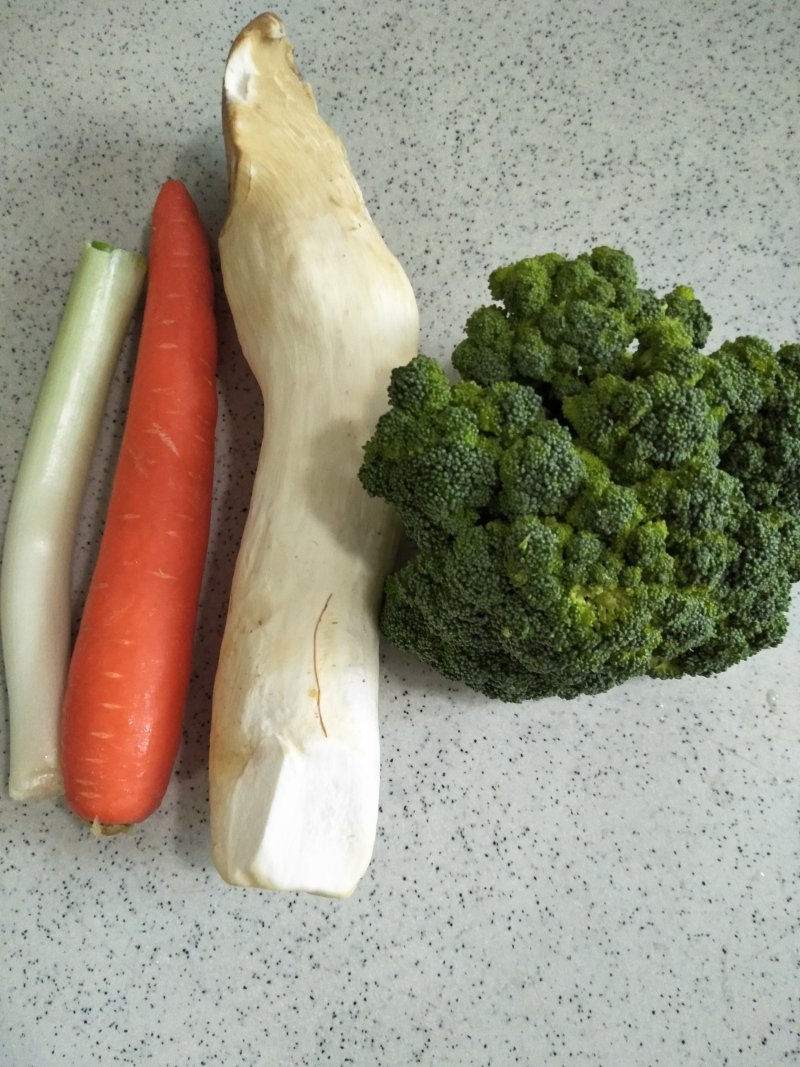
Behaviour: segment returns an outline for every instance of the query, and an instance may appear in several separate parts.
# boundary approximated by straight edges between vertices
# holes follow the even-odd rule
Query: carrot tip
[[[96,816],[91,824],[91,834],[97,837],[112,836],[127,832],[131,829],[131,824],[102,824]]]

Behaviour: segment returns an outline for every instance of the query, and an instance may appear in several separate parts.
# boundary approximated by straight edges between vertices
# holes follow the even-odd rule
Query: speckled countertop
[[[236,890],[223,884],[210,867],[206,771],[210,691],[232,565],[256,458],[261,407],[221,299],[220,456],[216,512],[185,737],[174,781],[161,811],[133,834],[103,841],[84,833],[60,803],[17,805],[0,796],[0,1063],[1,1067],[291,1065],[676,1067],[767,1067],[800,1062],[800,622],[796,610],[786,643],[714,680],[631,684],[597,699],[503,707],[447,684],[396,651],[384,649],[381,706],[383,760],[380,829],[373,865],[349,902]],[[375,219],[411,277],[420,301],[424,350],[446,360],[470,309],[486,299],[485,276],[497,263],[553,248],[572,254],[601,242],[625,246],[655,289],[690,280],[715,316],[715,333],[756,332],[776,343],[799,337],[800,247],[800,9],[795,0],[524,0],[352,3],[299,0],[281,12],[324,115],[343,136]],[[0,12],[3,123],[0,390],[2,523],[31,411],[74,262],[86,236],[144,249],[149,211],[159,184],[170,174],[187,182],[213,235],[224,217],[225,182],[218,110],[222,69],[230,40],[260,9],[208,0],[119,3],[7,0]],[[117,376],[82,528],[74,582],[77,611],[97,538],[130,370],[129,348]],[[7,725],[2,708],[0,769],[5,780]]]

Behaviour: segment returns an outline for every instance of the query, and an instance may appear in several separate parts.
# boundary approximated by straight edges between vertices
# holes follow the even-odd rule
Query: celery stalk
[[[78,519],[113,374],[145,279],[146,261],[137,254],[99,242],[85,243],[74,275],[46,374],[43,380],[15,484],[6,530],[0,580],[0,620],[9,704],[10,744],[9,795],[19,801],[60,795],[62,788],[59,753],[60,713],[70,654],[71,636],[71,566]]]

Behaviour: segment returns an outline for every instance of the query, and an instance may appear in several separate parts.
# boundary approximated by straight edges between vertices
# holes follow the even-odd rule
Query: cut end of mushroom
[[[379,782],[379,761],[377,753],[362,754],[352,746],[321,735],[301,748],[285,739],[272,736],[250,758],[238,777],[228,784],[228,802],[221,808],[225,818],[215,827],[214,860],[218,870],[230,884],[345,898],[351,896],[370,861],[375,837]]]

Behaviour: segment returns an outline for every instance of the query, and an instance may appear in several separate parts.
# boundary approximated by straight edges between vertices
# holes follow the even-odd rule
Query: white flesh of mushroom
[[[382,502],[368,498],[357,478],[363,447],[385,405],[389,371],[417,354],[418,312],[410,283],[371,220],[339,139],[319,116],[312,92],[297,73],[290,44],[276,15],[263,15],[250,24],[234,42],[225,72],[223,110],[230,183],[229,212],[219,241],[224,282],[242,350],[264,395],[264,436],[246,525],[237,561],[214,691],[210,767],[213,858],[221,876],[232,883],[349,897],[370,862],[375,840],[379,796],[378,641],[377,618],[384,578],[393,561],[398,533],[395,518]]]

